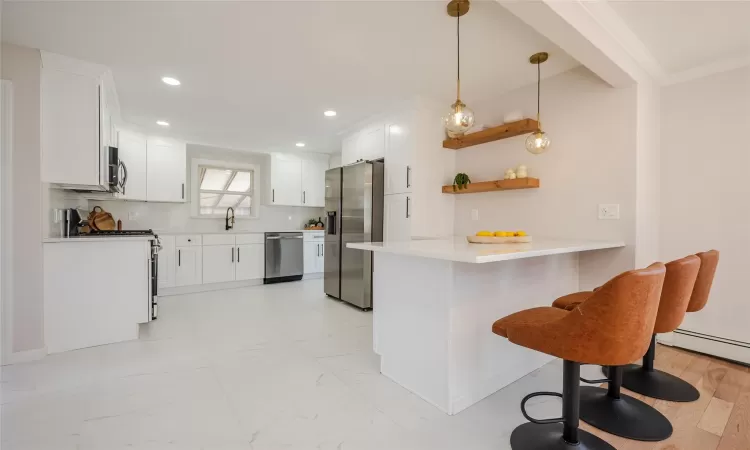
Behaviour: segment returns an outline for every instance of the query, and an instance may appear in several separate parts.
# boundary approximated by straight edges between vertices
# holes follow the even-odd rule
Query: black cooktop
[[[155,235],[154,231],[149,229],[150,230],[92,230],[86,235],[91,236],[100,236],[98,237],[107,236],[136,236]]]

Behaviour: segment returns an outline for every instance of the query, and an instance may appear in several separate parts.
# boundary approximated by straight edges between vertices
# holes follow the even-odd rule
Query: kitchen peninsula
[[[445,239],[416,240],[382,243],[350,243],[347,247],[374,252],[373,299],[373,350],[381,356],[381,373],[450,415],[457,413],[551,361],[553,357],[517,346],[492,334],[491,325],[496,319],[523,309],[549,305],[555,298],[579,290],[579,252],[619,248],[626,245],[622,242],[538,239],[529,244],[468,244],[463,236]]]

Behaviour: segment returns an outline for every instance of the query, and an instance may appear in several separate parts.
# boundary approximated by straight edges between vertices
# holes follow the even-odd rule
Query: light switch
[[[471,213],[471,217],[473,221],[478,221],[479,219],[479,210],[477,209],[472,209]]]
[[[620,220],[620,215],[619,204],[600,204],[598,207],[598,220]]]

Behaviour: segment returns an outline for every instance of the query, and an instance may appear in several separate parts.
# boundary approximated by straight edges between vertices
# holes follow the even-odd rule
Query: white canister
[[[516,170],[517,179],[518,178],[527,178],[528,176],[528,171],[526,166],[524,165],[519,165]]]

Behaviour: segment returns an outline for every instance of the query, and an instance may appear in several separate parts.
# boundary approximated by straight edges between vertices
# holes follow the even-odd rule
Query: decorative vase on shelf
[[[517,178],[526,178],[528,177],[528,173],[527,168],[525,165],[519,165],[516,170],[516,174]]]

